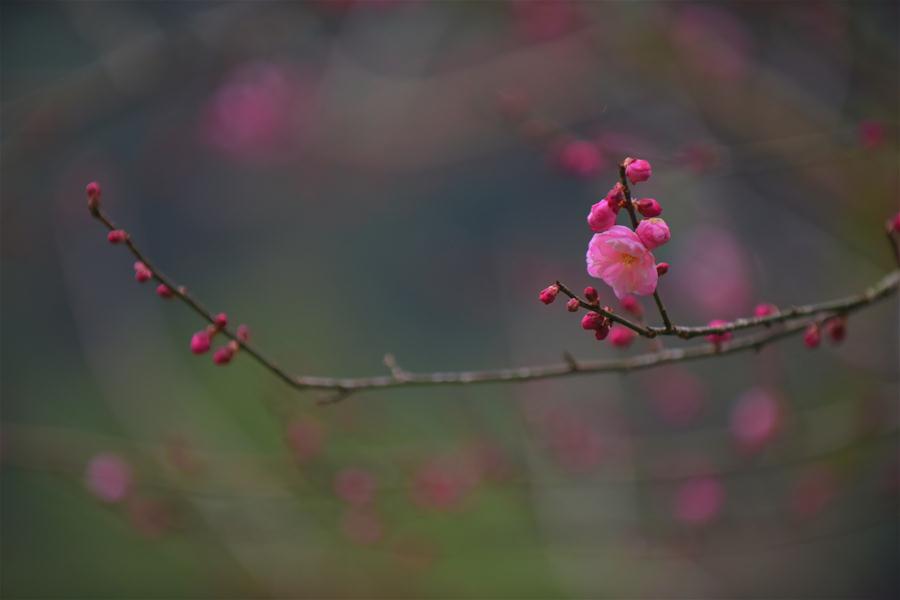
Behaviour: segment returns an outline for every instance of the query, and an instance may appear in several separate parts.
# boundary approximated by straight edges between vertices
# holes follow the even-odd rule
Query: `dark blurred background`
[[[760,300],[786,306],[841,296],[869,285],[893,267],[882,224],[898,207],[898,4],[894,2],[321,2],[2,2],[0,84],[2,104],[2,380],[0,592],[7,598],[451,597],[536,598],[890,598],[898,595],[898,326],[896,298],[852,316],[845,343],[809,351],[795,338],[762,351],[639,373],[510,385],[381,391],[323,407],[284,386],[244,355],[225,368],[189,354],[188,339],[203,324],[186,308],[134,282],[130,254],[109,244],[85,208],[84,184],[99,179],[105,208],[170,275],[236,322],[248,323],[259,346],[297,373],[350,376],[384,373],[385,352],[413,371],[487,368],[622,354],[587,335],[561,306],[537,303],[537,292],[556,277],[578,289],[592,282],[584,269],[587,209],[616,181],[616,164],[629,154],[650,160],[655,174],[638,192],[659,199],[674,237],[656,256],[673,266],[659,287],[676,321],[690,325],[747,315]],[[649,351],[640,340],[624,353]]]

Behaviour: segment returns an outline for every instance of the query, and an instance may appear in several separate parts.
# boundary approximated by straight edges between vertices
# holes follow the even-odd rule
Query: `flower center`
[[[638,260],[637,258],[628,254],[622,253],[620,259],[622,263],[626,266],[630,266],[636,263]]]

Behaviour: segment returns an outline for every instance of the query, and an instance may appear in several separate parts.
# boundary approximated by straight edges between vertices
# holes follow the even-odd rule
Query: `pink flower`
[[[607,193],[605,199],[610,206],[617,210],[625,200],[624,187],[621,182],[616,182],[612,188]]]
[[[377,480],[369,471],[359,468],[345,468],[336,475],[334,485],[335,492],[341,500],[352,506],[361,507],[372,503],[377,487]]]
[[[452,465],[446,465],[436,460],[421,467],[414,476],[411,493],[415,503],[423,507],[439,510],[450,510],[459,508],[471,489],[474,481]]]
[[[202,354],[208,351],[211,345],[211,338],[209,334],[205,329],[201,331],[197,332],[191,337],[190,346],[192,353],[197,354]]]
[[[677,519],[687,524],[698,525],[707,523],[715,518],[721,510],[725,494],[721,483],[713,477],[701,476],[689,480],[680,486],[676,494],[674,511]]]
[[[584,288],[584,295],[587,302],[592,303],[596,303],[598,300],[598,293],[596,289],[592,286],[588,286]]]
[[[729,341],[734,337],[731,331],[728,332],[711,334],[706,336],[707,340],[718,346],[725,342]],[[713,327],[717,328],[730,324],[726,321],[717,319],[709,322],[707,327]]]
[[[612,345],[619,348],[626,348],[632,343],[636,335],[633,331],[623,326],[617,325],[612,327],[609,338]]]
[[[589,177],[594,175],[603,167],[603,158],[598,149],[593,143],[581,140],[577,140],[566,143],[560,152],[559,159],[559,163],[564,170],[579,177]]]
[[[131,470],[128,464],[121,458],[115,454],[103,453],[94,456],[88,464],[85,476],[85,483],[91,493],[103,502],[114,503],[119,502],[125,499],[129,492],[132,484]]]
[[[641,221],[636,230],[637,235],[646,247],[647,249],[652,250],[667,243],[670,239],[671,235],[668,226],[662,218],[649,218]]]
[[[900,212],[899,212],[891,219],[889,227],[891,232],[896,233],[900,233]]]
[[[643,216],[648,218],[657,217],[662,213],[662,209],[659,203],[654,198],[643,198],[635,201],[635,205],[639,213]]]
[[[567,302],[566,307],[569,312],[576,312],[580,306],[579,302],[576,298],[572,298]]]
[[[553,302],[556,298],[559,292],[559,287],[554,284],[542,290],[539,294],[539,298],[541,302],[547,305]]]
[[[167,299],[173,297],[173,292],[171,288],[164,284],[159,284],[156,289],[156,294],[162,298]]]
[[[135,271],[135,278],[138,282],[142,283],[147,281],[151,279],[152,273],[148,267],[141,261],[136,261],[133,266]]]
[[[226,313],[218,313],[214,318],[214,323],[217,329],[222,329],[227,326],[228,320]]]
[[[598,330],[607,326],[607,318],[596,312],[590,311],[582,318],[581,325],[584,330]]]
[[[620,302],[621,307],[626,311],[638,317],[641,317],[643,313],[642,307],[637,299],[633,296],[628,295],[621,299]]]
[[[626,227],[617,225],[602,233],[595,234],[590,241],[586,257],[588,273],[592,276],[599,278],[612,287],[615,294],[620,299],[629,294],[646,295],[652,294],[657,287],[658,276],[653,255],[644,245],[636,233]]]
[[[836,344],[842,342],[846,336],[846,317],[842,316],[838,316],[828,320],[825,324],[825,328],[828,335],[832,342]]]
[[[608,201],[604,199],[592,206],[587,219],[588,224],[592,231],[599,233],[606,231],[615,224],[617,215],[618,206],[611,205]]]
[[[88,206],[89,210],[92,214],[96,214],[100,205],[101,189],[99,183],[95,181],[93,181],[86,185],[86,193],[88,201]]]
[[[107,236],[108,242],[112,244],[116,244],[124,242],[128,237],[127,233],[123,230],[119,229],[109,231]]]
[[[732,410],[730,420],[730,428],[733,436],[742,447],[750,451],[760,450],[776,433],[781,419],[781,410],[776,398],[766,390],[759,388],[754,388],[741,395]]]
[[[626,159],[626,175],[631,183],[634,184],[648,180],[652,174],[651,164],[645,160],[639,159]]]
[[[821,341],[821,335],[819,325],[814,323],[808,326],[804,334],[803,340],[806,347],[812,349],[818,347]]]
[[[765,317],[777,314],[779,312],[778,308],[774,304],[768,303],[760,303],[755,307],[754,312],[754,317]]]
[[[669,263],[665,262],[661,262],[656,265],[656,269],[658,276],[663,276],[668,272],[670,267]]]
[[[244,343],[248,343],[250,336],[250,329],[246,324],[242,324],[237,327],[236,334],[237,339]]]
[[[232,359],[234,355],[234,351],[230,345],[226,345],[216,351],[213,356],[213,362],[217,365],[225,365],[229,363]]]

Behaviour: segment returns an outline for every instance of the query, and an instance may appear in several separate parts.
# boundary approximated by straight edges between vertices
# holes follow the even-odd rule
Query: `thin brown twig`
[[[227,327],[220,329],[223,334],[234,341],[261,365],[293,388],[301,390],[330,392],[324,403],[337,402],[358,391],[401,387],[523,382],[577,375],[636,371],[667,364],[760,349],[769,344],[804,330],[811,320],[821,320],[833,314],[847,314],[884,298],[895,292],[900,284],[900,270],[895,270],[862,293],[839,300],[798,307],[774,316],[754,319],[742,319],[721,327],[709,328],[674,327],[669,329],[643,327],[581,299],[560,283],[560,288],[565,294],[577,299],[583,308],[599,312],[647,337],[665,334],[675,334],[685,337],[743,329],[759,325],[773,326],[764,331],[718,345],[712,343],[689,347],[666,349],[619,359],[577,361],[569,354],[563,363],[490,370],[418,373],[401,370],[393,359],[387,359],[392,374],[372,377],[338,378],[306,375],[292,376],[252,345],[238,338],[235,332]],[[215,324],[215,316],[183,287],[176,284],[153,265],[128,236],[125,243],[130,252],[149,269],[154,279],[170,288],[175,296],[210,324]],[[111,231],[117,227],[97,206],[90,213]]]

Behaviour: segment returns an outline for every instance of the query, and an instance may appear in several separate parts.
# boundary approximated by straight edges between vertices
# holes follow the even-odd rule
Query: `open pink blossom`
[[[606,231],[615,224],[617,215],[618,205],[613,205],[605,199],[593,205],[587,217],[587,221],[592,231],[599,233]]]
[[[91,493],[103,502],[116,503],[125,499],[131,489],[132,481],[131,469],[125,461],[117,455],[108,453],[101,453],[93,457],[88,464],[85,476],[85,483]]]
[[[620,299],[629,294],[644,295],[652,294],[656,289],[658,278],[654,256],[641,241],[635,232],[626,227],[617,225],[602,233],[595,234],[590,241],[586,257],[588,273],[592,276],[599,278],[612,287],[616,296]]]

